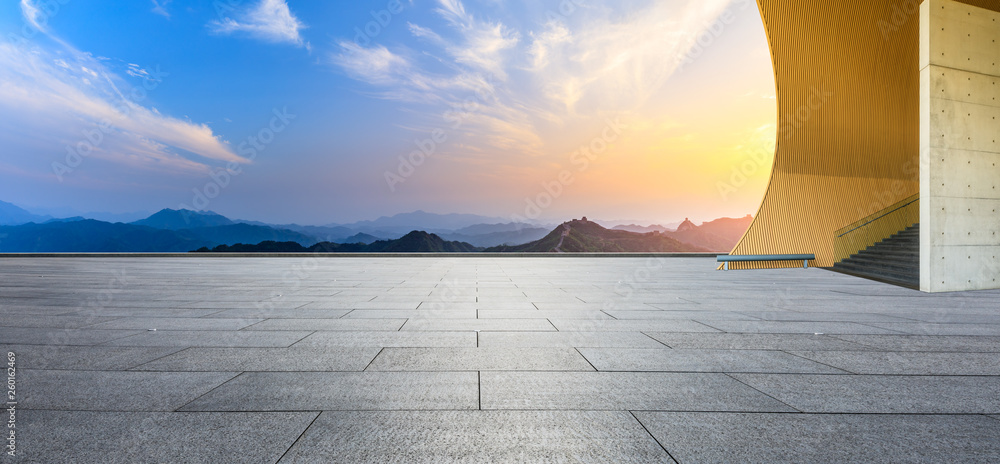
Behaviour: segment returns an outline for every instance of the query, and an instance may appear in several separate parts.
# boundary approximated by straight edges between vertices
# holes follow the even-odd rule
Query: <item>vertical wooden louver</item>
[[[919,192],[919,0],[757,0],[769,43],[775,75],[778,124],[776,151],[770,181],[755,219],[732,253],[737,255],[813,253],[817,259],[809,265],[825,267],[834,265],[834,231]],[[802,262],[734,263],[735,269],[799,267]],[[1000,12],[1000,0],[961,0],[967,4]]]

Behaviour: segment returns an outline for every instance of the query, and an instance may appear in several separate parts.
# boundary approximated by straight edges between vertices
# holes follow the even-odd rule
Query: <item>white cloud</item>
[[[306,27],[299,19],[292,14],[285,0],[262,0],[258,3],[238,13],[236,19],[228,17],[220,20],[214,20],[209,23],[209,27],[216,33],[227,34],[242,32],[259,39],[277,43],[290,43],[300,46],[309,46],[301,37],[300,31]]]
[[[166,8],[173,0],[151,0],[154,6],[151,11],[156,14],[163,16],[169,19],[171,16],[169,12]]]
[[[472,102],[472,109],[458,111],[461,126],[452,132],[452,144],[463,152],[441,155],[460,157],[512,155],[510,165],[516,164],[516,155],[540,156],[549,153],[547,144],[553,131],[577,137],[582,121],[613,115],[632,115],[657,92],[677,69],[701,32],[722,14],[730,0],[680,0],[651,2],[623,15],[620,4],[611,0],[587,2],[571,15],[538,24],[536,16],[502,22],[479,15],[460,0],[437,0],[435,11],[441,20],[432,28],[424,24],[407,23],[410,34],[423,40],[405,47],[387,44],[365,47],[343,41],[331,60],[349,75],[378,89],[377,97],[427,104],[427,130],[439,126],[442,113],[451,114]],[[517,14],[504,14],[504,18],[516,18]]]
[[[159,170],[191,172],[208,170],[208,162],[244,161],[207,126],[167,116],[142,104],[146,91],[142,87],[128,88],[123,80],[89,55],[76,52],[56,58],[53,53],[38,47],[1,43],[0,50],[0,122],[28,133],[44,133],[46,138],[59,141],[46,152],[60,154],[47,161],[57,161],[66,151],[65,146],[74,147],[86,141],[95,149],[92,156],[116,163]]]
[[[466,11],[464,6],[460,0],[439,0],[440,7],[436,10],[440,14],[453,25],[462,28],[471,27],[473,19]]]
[[[393,53],[383,46],[378,46],[366,48],[349,41],[342,41],[338,43],[341,51],[331,57],[333,63],[343,68],[348,74],[354,78],[378,84],[392,84],[403,70],[410,66],[406,59]]]
[[[45,31],[43,16],[41,9],[31,0],[21,0],[20,6],[22,14],[26,21],[40,31]]]
[[[411,32],[415,37],[422,38],[426,39],[436,44],[441,44],[445,43],[443,39],[437,33],[430,29],[412,23],[408,23],[408,27]]]

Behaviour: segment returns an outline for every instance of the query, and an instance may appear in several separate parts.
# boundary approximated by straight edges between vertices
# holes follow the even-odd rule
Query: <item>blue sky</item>
[[[416,209],[557,220],[583,216],[669,222],[688,217],[707,220],[756,212],[769,170],[774,134],[773,74],[758,12],[752,1],[442,0],[331,2],[268,0],[182,1],[25,0],[0,3],[0,199],[29,207],[121,212],[187,206],[214,210],[228,216],[277,222],[324,223],[367,219]]]

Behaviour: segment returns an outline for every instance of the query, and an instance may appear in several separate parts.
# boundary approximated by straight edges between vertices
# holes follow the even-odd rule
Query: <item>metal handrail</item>
[[[835,231],[834,248],[834,262],[840,262],[854,254],[919,222],[919,194],[914,194],[879,211],[869,215]]]
[[[919,192],[884,209],[872,214],[867,217],[857,221],[836,231],[835,234],[838,238],[874,222],[915,202],[919,202]],[[849,228],[851,229],[842,233],[840,232]],[[851,227],[859,223],[861,224],[851,228]]]

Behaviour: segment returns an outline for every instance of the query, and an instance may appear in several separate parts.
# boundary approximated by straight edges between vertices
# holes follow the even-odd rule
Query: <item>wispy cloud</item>
[[[253,37],[263,40],[276,43],[288,43],[308,47],[308,43],[304,41],[299,32],[306,27],[290,10],[285,0],[262,0],[257,4],[235,12],[235,18],[229,17],[211,21],[208,25],[211,30],[220,34],[245,33]]]
[[[431,41],[433,43],[441,45],[445,43],[443,39],[436,33],[432,30],[412,23],[408,23],[408,27],[413,36]]]
[[[93,149],[91,156],[120,164],[157,170],[188,172],[206,170],[212,162],[244,161],[207,126],[171,117],[143,104],[148,88],[155,88],[162,76],[134,64],[127,64],[125,74],[141,79],[141,85],[130,86],[126,80],[90,54],[78,51],[56,37],[49,35],[56,44],[53,49],[30,43],[0,43],[0,122],[24,133],[45,133],[45,140],[56,140],[57,145],[48,148],[50,153],[59,153],[52,161],[78,143],[87,142]],[[23,0],[21,6],[26,21],[37,23],[38,10],[30,0]]]
[[[352,77],[359,80],[380,84],[390,85],[396,82],[401,78],[400,74],[409,67],[409,62],[401,56],[393,53],[383,46],[377,46],[365,48],[353,42],[347,41],[342,41],[338,43],[341,51],[331,56],[331,61],[342,68]]]
[[[45,25],[40,20],[42,13],[41,9],[31,0],[21,0],[20,6],[24,19],[37,30],[44,32],[46,31]]]
[[[454,107],[465,108],[472,99],[474,111],[462,111],[460,132],[465,136],[453,144],[469,156],[509,155],[513,166],[517,155],[542,156],[553,131],[574,132],[582,119],[635,112],[657,92],[677,69],[699,34],[724,11],[730,0],[682,0],[653,3],[624,15],[608,13],[621,10],[612,0],[588,2],[569,17],[557,15],[546,21],[532,16],[515,23],[489,19],[470,10],[462,0],[437,0],[437,24],[406,24],[412,36],[421,40],[406,47],[378,44],[367,46],[341,41],[330,60],[350,76],[376,88],[378,97],[430,105],[427,112],[429,121]]]
[[[172,16],[166,8],[173,0],[151,0],[154,6],[151,11],[156,14],[163,16],[168,19]]]

